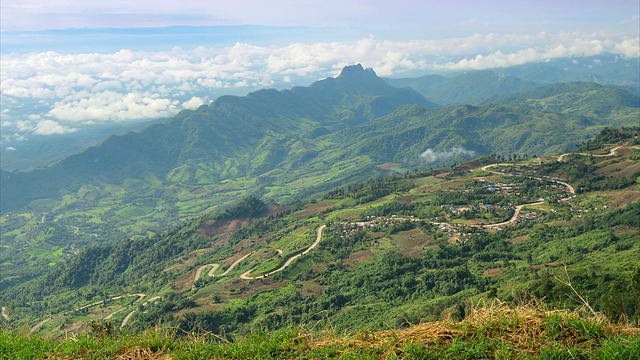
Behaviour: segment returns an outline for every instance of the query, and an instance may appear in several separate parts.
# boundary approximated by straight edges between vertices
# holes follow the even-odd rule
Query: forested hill
[[[222,336],[252,333],[256,328],[271,330],[307,324],[340,332],[397,328],[443,317],[464,318],[478,301],[497,299],[514,303],[533,298],[544,299],[555,308],[575,308],[585,304],[566,294],[574,290],[588,300],[591,307],[614,321],[639,318],[640,272],[637,261],[640,229],[640,146],[637,139],[640,128],[606,129],[576,152],[540,157],[488,155],[449,168],[383,176],[331,189],[322,198],[289,204],[272,204],[250,196],[223,212],[198,217],[161,234],[88,247],[48,271],[44,276],[2,290],[0,303],[6,310],[10,327],[28,323],[33,330],[54,335],[86,329],[88,320],[100,319],[131,330],[142,330],[160,324],[189,333],[200,331]]]
[[[387,173],[403,173],[415,169],[437,168],[484,154],[495,153],[505,157],[542,155],[563,152],[590,138],[603,128],[638,125],[638,98],[613,88],[585,83],[551,85],[519,97],[514,96],[478,106],[464,105],[437,107],[413,90],[392,87],[370,70],[358,65],[345,68],[339,76],[288,90],[262,90],[243,97],[226,96],[194,111],[184,111],[163,123],[151,126],[142,131],[112,137],[81,153],[71,156],[48,168],[27,172],[1,172],[0,190],[1,226],[4,247],[0,257],[3,277],[0,288],[11,286],[41,274],[68,254],[95,243],[110,243],[121,238],[146,237],[171,228],[185,219],[226,209],[243,196],[255,195],[267,201],[292,202],[310,196],[318,197],[327,190]]]
[[[560,113],[593,118],[614,116],[619,119],[637,120],[640,115],[640,97],[623,90],[594,83],[573,82],[571,83],[560,83],[542,86],[514,95],[506,97],[500,101],[506,104],[519,105],[525,108],[554,113]]]
[[[478,105],[492,101],[504,96],[522,92],[540,86],[534,82],[523,80],[514,76],[503,75],[490,71],[479,71],[457,75],[452,77],[446,77],[439,75],[427,75],[416,78],[386,79],[389,84],[399,87],[409,87],[414,89],[431,101],[444,106],[468,104]]]
[[[2,208],[4,212],[35,199],[54,196],[62,189],[75,192],[85,183],[108,183],[121,184],[126,178],[143,178],[150,175],[163,180],[171,169],[186,165],[197,165],[202,163],[213,171],[208,175],[216,181],[250,175],[254,176],[274,169],[292,149],[288,147],[298,139],[311,138],[390,113],[400,105],[415,104],[428,109],[435,106],[413,90],[395,88],[387,84],[370,69],[365,70],[360,64],[344,68],[339,77],[322,80],[308,87],[282,91],[262,90],[243,97],[223,96],[209,106],[203,106],[194,111],[184,111],[162,124],[153,125],[143,131],[113,137],[79,154],[71,156],[48,168],[24,173],[15,173],[2,178]],[[229,175],[220,175],[218,169],[230,161],[236,163]],[[254,161],[256,157],[264,157],[262,161]]]

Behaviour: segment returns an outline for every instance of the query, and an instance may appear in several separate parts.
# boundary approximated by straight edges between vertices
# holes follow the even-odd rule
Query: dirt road
[[[566,153],[559,155],[557,161],[559,162],[563,162],[565,157],[571,154],[577,154],[586,156],[601,157],[606,157],[615,155],[616,151],[618,150],[624,146],[618,146],[611,149],[610,149],[609,153],[605,154],[601,154],[581,153]]]
[[[122,324],[121,322],[120,328],[122,328],[125,326],[136,311],[137,310],[133,310],[124,318]],[[144,306],[149,303],[161,298],[161,296],[156,296],[144,302],[143,305]],[[124,309],[123,307],[122,311]]]
[[[515,209],[514,213],[511,218],[507,221],[499,223],[488,224],[484,224],[470,225],[473,227],[498,227],[508,225],[514,223],[517,219],[519,215],[522,208],[527,206],[531,206],[543,204],[545,202],[536,202],[534,203],[524,204],[516,206]]]
[[[280,267],[268,273],[262,275],[254,276],[247,276],[254,270],[252,269],[242,274],[240,278],[248,280],[255,279],[259,279],[270,276],[270,275],[274,274],[283,270],[296,260],[298,258],[308,253],[318,245],[322,239],[322,235],[323,231],[326,227],[326,225],[321,225],[317,231],[317,236],[315,242],[308,248],[301,253],[291,257]]]
[[[201,276],[202,271],[207,267],[211,266],[213,267],[208,273],[208,277],[219,276],[225,276],[231,271],[242,261],[252,254],[254,252],[250,252],[237,260],[229,266],[226,271],[219,275],[216,275],[215,272],[221,265],[216,263],[212,264],[208,264],[200,266],[196,272],[194,280],[194,284]]]

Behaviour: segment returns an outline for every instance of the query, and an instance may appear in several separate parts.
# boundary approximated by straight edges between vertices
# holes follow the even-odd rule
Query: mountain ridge
[[[3,241],[7,245],[0,257],[0,264],[25,264],[3,268],[3,286],[18,283],[39,274],[60,259],[51,254],[72,253],[90,244],[111,242],[124,237],[144,237],[166,230],[192,216],[210,213],[230,207],[242,196],[255,195],[267,201],[292,202],[310,196],[318,198],[333,188],[384,174],[409,172],[414,169],[441,168],[479,155],[497,153],[503,156],[541,155],[568,150],[604,127],[634,126],[638,109],[627,104],[617,90],[585,84],[563,84],[536,101],[556,104],[546,111],[526,105],[529,98],[507,102],[498,101],[479,106],[463,105],[441,108],[434,107],[415,91],[395,88],[361,66],[353,68],[353,74],[283,91],[263,90],[246,97],[229,96],[192,111],[184,111],[163,123],[150,126],[141,131],[114,136],[82,153],[70,156],[53,167],[31,172],[0,172]],[[591,110],[609,99],[611,110],[597,115]],[[25,251],[25,246],[44,250],[34,257]],[[271,116],[260,112],[268,107]],[[570,113],[562,113],[563,108],[572,109]]]
[[[131,326],[140,330],[156,322],[159,316],[186,331],[200,323],[215,334],[225,324],[225,331],[243,333],[255,326],[277,329],[323,310],[341,330],[364,324],[380,328],[439,317],[444,312],[464,317],[464,302],[469,299],[522,296],[529,294],[563,304],[561,285],[552,283],[560,261],[567,263],[578,290],[593,299],[591,305],[615,319],[620,310],[635,317],[639,314],[628,291],[607,289],[612,284],[627,290],[629,266],[638,247],[637,236],[640,191],[637,186],[638,148],[635,129],[622,130],[608,129],[591,142],[602,147],[583,144],[584,151],[541,158],[484,156],[452,168],[370,179],[365,182],[332,189],[321,199],[286,205],[267,204],[256,198],[247,198],[228,211],[196,218],[162,234],[87,248],[38,279],[3,291],[0,297],[12,314],[31,313],[46,304],[66,313],[51,317],[46,329],[56,328],[64,319],[87,315],[78,309],[109,303],[117,321],[131,320],[127,313],[137,312]],[[121,299],[123,291],[145,299],[156,295],[157,304],[147,303],[141,308]],[[208,276],[203,275],[202,268],[214,265]],[[623,303],[624,310],[611,304],[614,300]],[[104,289],[121,293],[108,297]],[[104,313],[88,309],[91,316]],[[599,277],[610,277],[605,285]]]

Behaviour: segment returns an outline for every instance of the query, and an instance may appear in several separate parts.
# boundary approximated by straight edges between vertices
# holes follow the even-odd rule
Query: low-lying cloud
[[[454,159],[465,158],[472,158],[476,155],[475,151],[471,150],[464,149],[463,147],[454,147],[450,149],[443,151],[435,151],[430,148],[425,151],[419,156],[421,160],[427,163],[431,163],[444,162]]]
[[[178,48],[156,52],[123,50],[113,53],[64,54],[53,52],[22,54],[2,54],[0,81],[3,123],[3,139],[18,139],[30,133],[51,134],[70,132],[82,125],[120,121],[130,121],[166,117],[185,109],[194,109],[224,94],[242,94],[265,87],[286,88],[298,85],[307,85],[314,81],[338,74],[345,65],[360,63],[373,68],[381,76],[398,76],[438,70],[490,69],[573,56],[577,57],[607,53],[629,58],[640,57],[639,39],[616,35],[596,34],[550,34],[541,32],[533,35],[511,34],[475,35],[463,38],[405,41],[379,40],[371,37],[349,42],[330,42],[281,46],[257,46],[239,43],[225,48],[200,47],[189,50]]]

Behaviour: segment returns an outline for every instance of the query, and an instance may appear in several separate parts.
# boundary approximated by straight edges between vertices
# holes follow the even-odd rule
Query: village
[[[445,204],[440,205],[441,210],[439,215],[428,220],[414,216],[398,215],[377,216],[373,215],[364,216],[360,221],[349,221],[340,223],[334,230],[334,235],[347,239],[359,231],[398,227],[404,222],[423,223],[436,228],[448,237],[451,244],[464,244],[472,235],[482,231],[502,231],[507,226],[520,224],[529,221],[542,222],[545,217],[544,211],[530,208],[536,205],[547,204],[561,205],[568,204],[571,211],[583,212],[575,209],[568,201],[575,198],[575,192],[572,187],[559,179],[546,176],[542,178],[533,177],[526,173],[532,166],[525,166],[511,167],[512,174],[519,181],[505,182],[491,182],[485,177],[475,177],[472,183],[466,184],[464,188],[450,190],[446,193],[486,194],[487,199],[496,199],[495,195],[499,195],[502,200],[493,204],[481,202],[476,204],[457,205]],[[512,214],[508,220],[500,221],[491,221],[485,218],[488,213]],[[556,209],[551,208],[550,212],[555,213]],[[522,205],[513,205],[518,202]]]

